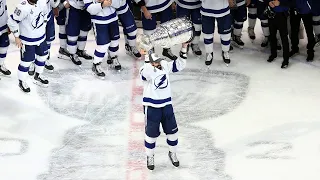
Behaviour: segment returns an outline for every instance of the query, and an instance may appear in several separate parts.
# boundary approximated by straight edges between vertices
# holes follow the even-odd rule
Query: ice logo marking
[[[49,75],[51,85],[46,89],[39,89],[38,93],[43,100],[51,109],[63,115],[82,120],[87,123],[67,131],[64,137],[62,145],[53,151],[50,158],[49,170],[38,176],[38,180],[70,180],[99,179],[108,180],[115,179],[119,180],[127,179],[126,174],[127,170],[136,172],[140,170],[127,166],[127,162],[132,160],[145,165],[146,161],[143,145],[144,129],[141,129],[140,140],[137,146],[141,147],[141,151],[128,151],[128,139],[126,129],[128,125],[128,115],[132,108],[143,108],[139,103],[132,107],[131,100],[132,94],[130,86],[132,82],[132,68],[118,74],[107,76],[110,78],[107,83],[90,76],[90,70],[74,70],[66,69]],[[210,180],[214,179],[225,180],[232,180],[230,176],[225,173],[225,152],[215,146],[215,141],[211,131],[193,124],[197,122],[210,119],[213,121],[220,116],[232,111],[241,103],[246,96],[249,82],[249,78],[244,75],[230,72],[194,70],[186,69],[170,76],[172,88],[174,107],[177,120],[179,124],[179,158],[181,165],[178,170],[173,170],[167,156],[167,148],[165,136],[161,136],[157,142],[156,159],[156,171],[148,175],[148,179],[159,180],[173,180],[180,179],[189,180],[193,179]],[[159,82],[163,77],[159,77]]]

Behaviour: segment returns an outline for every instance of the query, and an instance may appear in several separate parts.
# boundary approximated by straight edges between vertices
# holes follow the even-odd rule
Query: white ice
[[[164,134],[158,139],[155,160],[156,167],[154,172],[147,171],[143,146],[144,130],[144,119],[141,106],[141,82],[136,73],[142,62],[134,60],[125,54],[123,38],[120,45],[120,61],[124,67],[121,72],[115,72],[104,65],[107,76],[105,80],[100,80],[91,75],[91,62],[83,60],[82,70],[69,61],[57,59],[58,37],[53,44],[51,57],[56,69],[54,73],[44,72],[51,82],[49,88],[41,88],[33,84],[31,78],[28,82],[31,87],[31,94],[25,94],[18,88],[17,72],[20,56],[11,36],[11,44],[6,62],[8,67],[13,73],[9,78],[1,76],[0,85],[0,179],[5,180],[138,180],[201,180],[299,180],[303,179],[320,180],[320,61],[319,49],[316,49],[316,57],[314,62],[306,64],[306,40],[301,41],[301,54],[291,59],[289,69],[280,69],[282,52],[273,64],[266,62],[270,51],[260,48],[262,37],[261,30],[257,24],[256,31],[258,38],[253,43],[248,39],[246,27],[243,32],[243,39],[246,44],[243,50],[235,48],[231,55],[232,63],[228,68],[222,62],[219,36],[215,34],[215,58],[209,70],[204,64],[204,57],[197,58],[190,53],[187,70],[171,76],[174,106],[179,127],[179,147],[178,154],[181,164],[180,168],[173,168],[167,156],[168,149],[165,142]],[[86,50],[92,55],[95,47],[94,38],[91,33]],[[12,13],[14,1],[9,0],[9,8]],[[178,54],[178,46],[172,49]]]

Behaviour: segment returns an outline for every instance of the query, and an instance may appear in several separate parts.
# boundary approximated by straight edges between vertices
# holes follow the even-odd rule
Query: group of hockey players
[[[248,35],[253,41],[256,37],[254,31],[257,17],[259,18],[264,36],[261,46],[266,47],[271,44],[271,55],[267,61],[272,62],[277,56],[277,50],[282,48],[284,53],[284,60],[281,67],[286,68],[289,63],[289,58],[298,52],[298,34],[301,18],[304,22],[308,38],[308,54],[307,61],[313,61],[315,44],[320,38],[320,5],[319,0],[175,0],[134,0],[134,3],[140,7],[144,34],[151,35],[155,30],[159,19],[161,24],[174,18],[174,7],[177,17],[188,16],[194,24],[194,39],[188,44],[183,44],[178,57],[168,48],[162,49],[162,55],[173,61],[168,62],[157,56],[154,49],[151,53],[145,55],[146,63],[140,70],[142,80],[146,82],[143,97],[143,103],[147,120],[146,127],[145,146],[147,150],[147,167],[152,170],[154,166],[154,151],[156,139],[160,134],[159,128],[161,123],[166,136],[169,147],[169,158],[174,166],[180,166],[176,154],[176,147],[178,143],[177,133],[178,129],[171,103],[170,81],[168,77],[169,73],[181,71],[185,66],[189,48],[196,56],[201,56],[202,52],[199,46],[201,33],[204,39],[205,53],[205,65],[211,65],[214,59],[213,46],[214,41],[215,21],[219,32],[222,50],[221,55],[225,64],[231,63],[229,52],[233,49],[232,45],[242,49],[245,45],[241,39],[244,22],[249,19]],[[59,27],[59,36],[60,42],[59,57],[68,59],[77,66],[82,64],[80,58],[92,61],[92,71],[100,78],[106,77],[101,65],[105,56],[108,63],[117,70],[122,69],[118,57],[120,34],[118,20],[122,24],[125,41],[125,50],[137,60],[143,56],[136,47],[137,27],[132,13],[129,7],[131,0],[22,0],[16,7],[13,13],[9,16],[7,12],[6,0],[0,0],[0,72],[6,75],[12,74],[5,66],[4,62],[9,44],[9,33],[13,34],[16,45],[20,48],[21,58],[18,70],[19,87],[25,92],[30,92],[30,88],[26,82],[28,75],[32,76],[36,84],[46,86],[50,83],[42,74],[44,70],[53,71],[54,67],[50,62],[50,46],[55,37],[55,29],[54,16]],[[93,56],[86,53],[85,49],[88,33],[92,28],[95,33],[96,46]],[[291,31],[292,47],[289,53],[287,19],[291,7]],[[282,47],[276,34],[279,29]]]

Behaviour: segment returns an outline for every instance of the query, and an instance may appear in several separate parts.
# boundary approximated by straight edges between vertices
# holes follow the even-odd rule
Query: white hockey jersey
[[[196,9],[201,7],[201,0],[175,0],[176,3],[181,7],[187,9]]]
[[[46,0],[39,0],[36,5],[31,5],[27,0],[23,0],[20,4],[18,4],[13,14],[9,17],[8,21],[8,25],[11,31],[14,35],[16,37],[20,37],[21,40],[23,44],[30,45],[38,45],[42,43],[45,39],[46,37],[45,32],[46,34],[47,12]]]
[[[126,0],[120,0],[120,7],[116,9],[116,11],[118,15],[123,14],[127,12],[129,8],[128,4]]]
[[[98,0],[84,0],[85,4],[85,7],[87,10],[91,15],[91,19],[93,23],[102,24],[108,24],[114,21],[118,20],[118,15],[117,17],[116,9],[119,8],[122,0],[112,0],[112,2],[111,6],[102,8],[101,3],[98,2]]]
[[[186,65],[186,60],[179,57],[177,60],[168,62],[164,60],[161,61],[162,70],[159,69],[154,67],[149,63],[145,63],[143,67],[141,67],[140,72],[141,77],[144,83],[143,100],[143,105],[145,106],[149,106],[157,108],[163,107],[169,104],[172,104],[171,97],[171,87],[170,83],[169,74],[172,73],[180,71],[184,69]]]
[[[150,13],[157,13],[162,11],[166,9],[170,6],[171,6],[174,0],[144,0],[147,8]],[[134,1],[138,3],[141,0],[136,0]]]
[[[205,16],[214,17],[222,17],[228,14],[230,14],[230,11],[229,4],[228,0],[200,0],[202,1],[201,14]]]
[[[82,10],[85,8],[85,4],[84,0],[68,0],[71,7],[72,6],[74,8]],[[91,0],[90,2],[92,2]]]
[[[8,32],[7,29],[8,28],[7,24],[8,18],[7,9],[6,0],[0,0],[0,36],[5,33]]]

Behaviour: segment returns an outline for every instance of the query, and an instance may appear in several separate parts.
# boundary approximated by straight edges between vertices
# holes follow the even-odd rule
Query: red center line
[[[146,180],[147,178],[147,171],[145,163],[145,161],[141,161],[141,156],[134,156],[135,154],[140,155],[144,153],[145,152],[144,147],[144,143],[143,139],[140,139],[136,140],[133,138],[135,134],[141,134],[141,137],[143,137],[145,124],[144,126],[144,121],[139,121],[135,120],[135,113],[143,113],[143,108],[142,104],[136,101],[137,98],[142,96],[143,91],[143,87],[138,85],[136,83],[139,72],[138,63],[140,61],[135,61],[133,64],[133,79],[131,93],[131,101],[130,120],[128,138],[129,136],[128,145],[128,155],[126,175],[126,180]]]

